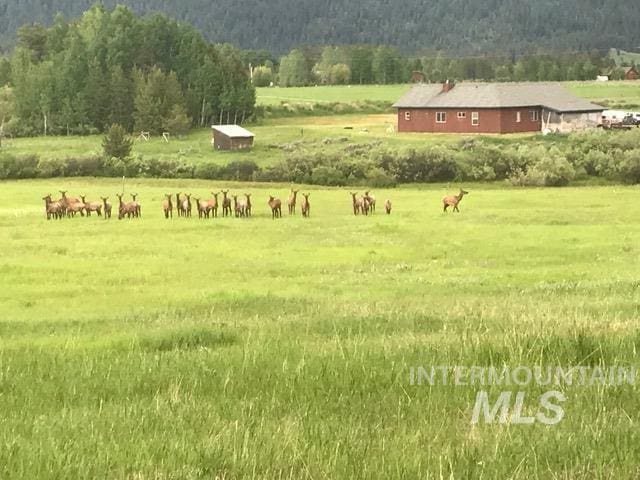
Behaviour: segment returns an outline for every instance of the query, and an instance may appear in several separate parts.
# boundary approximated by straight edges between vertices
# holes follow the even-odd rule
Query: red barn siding
[[[465,108],[452,109],[428,108],[398,108],[398,132],[464,133],[511,133],[541,131],[541,108],[524,107],[520,108],[471,109]],[[446,123],[436,123],[436,112],[446,112]],[[478,125],[472,125],[472,113],[477,111],[479,118]],[[538,111],[538,120],[532,121],[530,115],[531,110]],[[517,122],[517,111],[521,111],[521,121]],[[459,111],[465,113],[465,118],[458,118]],[[405,116],[408,112],[410,117],[407,121]]]

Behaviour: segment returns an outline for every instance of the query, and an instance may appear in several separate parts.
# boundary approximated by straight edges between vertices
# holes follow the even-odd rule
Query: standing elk
[[[234,207],[235,217],[245,217],[246,211],[246,201],[241,199],[239,202],[236,195],[231,196],[233,199],[233,203]]]
[[[184,213],[182,209],[182,202],[180,198],[181,192],[177,192],[179,193],[176,193],[176,207],[179,218],[181,216],[184,216]]]
[[[392,207],[392,203],[388,198],[385,202],[385,210],[388,215],[391,214]]]
[[[310,215],[310,204],[309,199],[310,193],[302,193],[303,197],[304,197],[301,203],[301,209],[303,217],[308,218]]]
[[[281,209],[281,200],[272,196],[269,196],[269,199],[268,204],[271,209],[272,213],[272,219],[279,218],[283,217],[282,216]]]
[[[115,194],[118,198],[119,202],[119,210],[118,219],[122,219],[126,214],[127,218],[136,217],[137,209],[137,204],[133,202],[125,203],[123,202],[122,198],[125,194]]]
[[[296,209],[297,195],[299,191],[300,190],[295,190],[291,189],[291,193],[287,202],[288,206],[289,215],[294,214],[295,214]]]
[[[198,213],[198,217],[201,218],[208,218],[209,216],[209,210],[208,201],[206,200],[202,200],[199,198],[195,198],[194,196],[194,199]]]
[[[469,193],[460,188],[460,193],[457,195],[450,195],[443,197],[442,201],[443,203],[443,212],[446,212],[449,206],[453,207],[453,212],[459,212],[458,206],[464,196]]]
[[[362,198],[357,198],[357,193],[351,192],[349,192],[352,197],[352,201],[353,211],[354,215],[358,215],[361,211],[364,213],[363,208],[364,207]]]
[[[85,207],[85,211],[87,215],[87,217],[91,216],[91,212],[96,212],[98,216],[102,216],[102,209],[103,207],[102,202],[89,202],[85,201],[86,195],[81,195],[80,197]]]
[[[104,219],[111,218],[112,207],[111,203],[108,200],[109,197],[101,197],[101,198],[103,202],[104,212]]]
[[[245,216],[250,217],[252,212],[251,194],[247,194],[245,193],[246,202],[245,207]]]
[[[223,217],[226,217],[231,214],[231,200],[228,196],[229,189],[226,190],[222,190],[221,192],[223,195],[222,205],[223,211]]]
[[[368,201],[370,209],[372,214],[375,213],[376,207],[376,201],[375,196],[369,194],[369,191],[365,191],[364,198]]]
[[[134,215],[137,217],[140,217],[141,215],[141,206],[139,202],[138,203],[136,199],[138,195],[137,193],[135,194],[130,194],[132,198],[132,202],[134,205],[135,211]]]
[[[182,215],[187,217],[191,217],[192,209],[191,194],[185,194],[186,198],[182,200]]]
[[[208,199],[207,205],[208,213],[211,213],[213,218],[217,218],[218,204],[218,193],[211,192],[212,196],[212,197],[209,201]],[[209,216],[208,214],[207,217]]]
[[[172,194],[165,194],[165,197],[162,203],[163,212],[164,212],[165,219],[172,218],[173,212]]]
[[[62,206],[58,201],[54,202],[51,198],[51,194],[49,194],[42,198],[45,202],[45,211],[47,219],[48,220],[52,219],[50,218],[58,219],[62,218]]]

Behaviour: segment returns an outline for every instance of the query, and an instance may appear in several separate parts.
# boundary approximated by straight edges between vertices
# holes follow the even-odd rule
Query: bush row
[[[367,184],[373,187],[390,187],[400,183],[421,183],[451,181],[483,181],[506,180],[516,185],[563,186],[574,180],[594,176],[631,183],[640,183],[640,128],[630,132],[614,133],[597,131],[572,135],[556,139],[545,139],[536,143],[496,144],[496,140],[466,139],[454,145],[434,145],[417,148],[396,148],[377,142],[355,144],[335,142],[330,149],[315,145],[292,145],[284,159],[268,167],[261,167],[249,160],[233,161],[223,165],[212,162],[192,162],[180,159],[160,159],[138,156],[122,160],[91,156],[83,158],[47,159],[34,155],[18,156],[0,153],[0,179],[45,178],[67,176],[84,176],[192,178],[223,180],[278,182],[290,182],[334,186]]]

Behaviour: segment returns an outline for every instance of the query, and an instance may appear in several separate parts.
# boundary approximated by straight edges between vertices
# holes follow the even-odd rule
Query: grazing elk
[[[350,195],[352,196],[352,203],[354,215],[358,215],[363,209],[363,199],[361,198],[357,198],[357,193],[351,192],[350,191]]]
[[[136,199],[138,195],[137,193],[135,194],[130,194],[132,198],[132,203],[134,204],[135,208],[135,214],[134,212],[135,217],[140,217],[141,215],[141,206],[139,202],[138,203]]]
[[[109,197],[101,197],[101,198],[103,202],[104,212],[104,219],[111,218],[112,207],[111,203],[108,200]]]
[[[228,194],[229,190],[222,190],[221,192],[223,195],[222,205],[223,211],[223,217],[226,217],[231,214],[231,200],[228,196]]]
[[[388,215],[391,214],[392,207],[392,203],[388,198],[385,202],[385,210]]]
[[[442,201],[443,203],[443,211],[446,212],[449,206],[453,207],[453,212],[459,212],[458,206],[464,196],[470,192],[468,192],[461,189],[459,195],[450,195],[443,197]]]
[[[212,196],[212,197],[207,203],[208,215],[210,212],[214,218],[217,218],[218,206],[218,193],[211,192]]]
[[[102,216],[102,210],[103,206],[102,202],[89,202],[85,201],[86,195],[81,195],[80,197],[85,207],[85,211],[87,215],[87,217],[91,216],[91,212],[96,212],[98,216]]]
[[[367,202],[369,203],[369,207],[372,214],[375,213],[376,207],[376,201],[375,196],[369,194],[369,191],[365,191],[364,197]]]
[[[245,206],[245,216],[250,217],[252,212],[251,194],[245,194],[246,201]]]
[[[299,191],[300,190],[295,190],[291,189],[291,193],[287,202],[288,203],[288,207],[289,215],[294,214],[295,214],[296,209],[297,195]]]
[[[187,217],[191,217],[192,209],[191,194],[185,194],[186,198],[182,200],[182,215]]]
[[[51,193],[45,197],[41,198],[45,201],[45,211],[47,219],[48,220],[52,219],[50,218],[58,219],[62,218],[62,206],[58,201],[54,202],[51,198]]]
[[[309,199],[310,193],[304,194],[306,193],[302,193],[303,197],[304,197],[301,203],[301,209],[303,217],[308,218],[310,215],[310,204]]]
[[[272,196],[269,196],[269,199],[268,204],[271,209],[272,213],[272,219],[279,218],[277,217],[282,218],[281,207],[281,200]]]
[[[163,212],[164,212],[165,219],[172,218],[173,212],[172,194],[165,194],[165,198],[162,203]]]
[[[137,207],[136,203],[132,202],[126,203],[123,202],[122,198],[125,194],[115,194],[118,198],[119,202],[119,210],[118,219],[122,219],[126,214],[127,218],[136,217]]]

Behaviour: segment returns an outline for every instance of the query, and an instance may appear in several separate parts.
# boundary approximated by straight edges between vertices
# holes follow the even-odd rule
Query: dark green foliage
[[[102,144],[104,153],[107,158],[114,158],[122,160],[130,156],[133,145],[133,141],[127,134],[126,130],[121,126],[117,124],[113,124],[110,128],[104,138]]]

